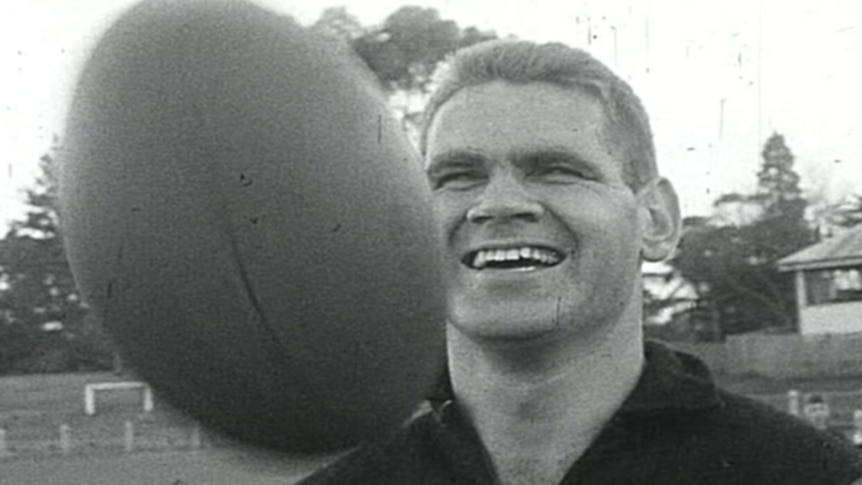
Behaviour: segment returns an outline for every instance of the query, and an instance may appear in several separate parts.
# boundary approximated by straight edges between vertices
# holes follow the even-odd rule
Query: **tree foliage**
[[[75,370],[79,369],[102,368],[110,364],[111,352],[97,325],[88,318],[87,310],[78,293],[65,255],[59,229],[59,220],[57,206],[57,184],[53,172],[54,159],[49,153],[40,159],[41,176],[36,180],[35,187],[26,191],[26,200],[29,208],[23,219],[12,223],[0,242],[0,337],[0,373]]]
[[[313,26],[314,29],[321,31],[333,36],[351,41],[362,35],[365,29],[356,17],[350,13],[345,7],[329,7],[323,11],[318,19]]]
[[[344,8],[325,10],[313,27],[336,35],[347,41],[357,54],[376,76],[388,94],[395,114],[400,117],[409,133],[415,136],[423,107],[433,87],[433,75],[440,62],[457,49],[495,38],[495,33],[482,31],[474,27],[460,28],[455,21],[442,19],[436,9],[413,6],[405,6],[390,14],[380,26],[364,27]]]
[[[816,216],[820,229],[821,235],[828,236],[840,231],[857,225],[862,223],[862,194],[850,194],[840,201],[821,207]]]
[[[491,32],[482,32],[473,27],[462,30],[454,21],[441,19],[437,9],[413,6],[405,6],[388,16],[381,26],[367,29],[365,33],[354,39],[352,45],[357,53],[375,73],[385,87],[392,91],[416,91],[427,93],[430,88],[432,74],[441,60],[458,48],[495,38],[495,34]]]
[[[815,233],[805,219],[806,202],[799,186],[800,179],[793,168],[794,158],[781,135],[773,134],[766,143],[763,152],[756,193],[747,195],[729,194],[719,198],[715,205],[735,204],[747,210],[739,211],[752,217],[730,218],[689,219],[684,226],[683,238],[678,251],[671,261],[676,270],[694,285],[698,294],[699,318],[707,323],[703,328],[709,329],[709,338],[758,330],[791,331],[796,327],[796,311],[792,275],[777,272],[775,264],[777,260],[815,242]]]

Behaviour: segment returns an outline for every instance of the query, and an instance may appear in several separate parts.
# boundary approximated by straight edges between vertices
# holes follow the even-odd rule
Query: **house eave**
[[[851,256],[842,258],[834,258],[815,260],[783,262],[778,262],[778,270],[783,272],[790,271],[799,271],[837,268],[862,265],[862,256]]]

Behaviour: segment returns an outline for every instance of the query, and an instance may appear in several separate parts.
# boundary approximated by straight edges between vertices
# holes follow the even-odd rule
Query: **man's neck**
[[[453,388],[459,406],[476,429],[489,455],[499,479],[504,484],[529,483],[557,484],[574,462],[580,457],[635,386],[643,365],[643,341],[639,320],[615,326],[611,331],[568,346],[543,342],[493,343],[479,342],[464,335],[453,327],[449,328],[449,365]]]

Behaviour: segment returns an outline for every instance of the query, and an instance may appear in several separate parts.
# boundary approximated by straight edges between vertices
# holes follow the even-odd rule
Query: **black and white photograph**
[[[290,485],[294,484],[517,485],[686,484],[862,485],[862,3],[857,1],[477,0],[8,0],[0,9],[0,485]]]

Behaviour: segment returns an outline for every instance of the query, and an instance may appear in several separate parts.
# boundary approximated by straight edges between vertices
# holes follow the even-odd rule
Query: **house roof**
[[[809,269],[831,268],[852,265],[862,264],[862,224],[859,224],[839,234],[780,259],[777,263],[779,271],[785,271]]]

